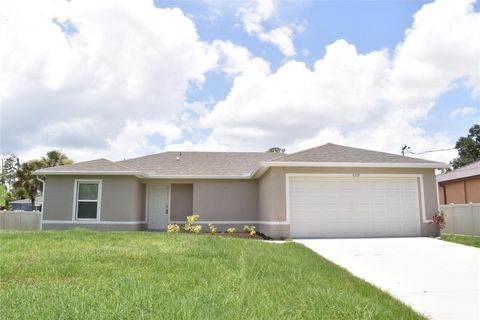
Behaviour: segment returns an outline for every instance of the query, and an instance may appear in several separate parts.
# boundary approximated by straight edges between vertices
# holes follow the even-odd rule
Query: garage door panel
[[[291,235],[297,237],[364,237],[387,236],[419,236],[419,209],[417,183],[416,178],[390,178],[386,179],[360,178],[291,177],[289,183],[289,206]]]

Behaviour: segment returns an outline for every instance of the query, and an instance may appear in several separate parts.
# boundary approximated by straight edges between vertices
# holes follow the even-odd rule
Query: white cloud
[[[472,115],[476,114],[478,110],[474,108],[470,107],[464,107],[462,108],[458,108],[452,111],[449,116],[451,119],[455,119],[467,116],[468,115]]]
[[[275,10],[275,5],[273,0],[252,0],[238,10],[238,13],[242,20],[245,31],[251,35],[256,35],[262,42],[269,42],[278,47],[281,52],[286,56],[290,57],[296,55],[296,51],[293,42],[293,32],[292,28],[285,26],[281,26],[268,31],[266,31],[263,24],[266,20],[270,19]],[[300,26],[294,26],[298,33],[303,33],[306,27],[302,25]]]
[[[359,54],[354,46],[341,39],[328,46],[324,57],[316,62],[312,71],[303,63],[293,60],[286,63],[275,72],[254,75],[243,74],[236,77],[230,92],[226,98],[216,104],[212,112],[202,119],[202,124],[214,129],[208,139],[214,139],[219,145],[227,145],[234,149],[265,149],[273,145],[284,146],[290,152],[329,141],[350,145],[399,153],[402,144],[406,144],[416,151],[421,151],[451,147],[454,141],[444,133],[428,133],[419,128],[416,123],[428,115],[436,100],[460,81],[469,88],[475,97],[480,90],[479,72],[480,68],[480,42],[476,37],[480,32],[480,15],[473,11],[472,0],[454,1],[441,0],[423,6],[415,15],[413,24],[392,55],[386,50],[373,51],[365,54]],[[454,151],[450,153],[426,154],[426,157],[447,161],[454,155]]]
[[[229,41],[214,40],[211,45],[210,49],[212,54],[216,55],[217,67],[230,76],[235,76],[247,73],[270,73],[270,64],[261,58],[252,56],[252,54],[244,47],[235,44]]]
[[[20,1],[3,2],[0,17],[0,101],[2,108],[2,153],[15,152],[20,155],[27,154],[36,146],[63,146],[65,150],[103,148],[103,153],[117,157],[130,153],[133,141],[125,132],[134,132],[139,139],[146,139],[145,135],[166,134],[162,126],[135,127],[130,123],[161,123],[172,122],[183,109],[186,93],[190,87],[200,86],[205,81],[205,73],[216,66],[216,57],[211,53],[208,45],[199,40],[194,24],[178,9],[160,9],[155,7],[152,1],[113,0],[109,1]],[[62,32],[61,24],[72,27],[70,32]]]

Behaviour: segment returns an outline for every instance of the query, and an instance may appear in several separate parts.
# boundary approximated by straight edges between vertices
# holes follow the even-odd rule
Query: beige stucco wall
[[[423,175],[425,206],[425,215],[428,220],[437,212],[438,208],[435,174],[434,169],[415,169],[393,168],[294,168],[272,167],[262,176],[259,182],[259,220],[264,221],[286,221],[286,191],[285,187],[286,177],[286,173],[315,173],[338,174],[351,174],[355,173],[362,174],[419,174]],[[289,229],[284,225],[274,225],[260,224],[260,231],[275,237],[286,237],[289,233]],[[434,225],[426,223],[422,223],[421,228],[422,235],[426,236],[437,235],[437,230]]]
[[[184,221],[189,214],[190,216],[193,212],[193,184],[171,184],[171,198],[170,219],[176,221]]]
[[[43,207],[44,215],[44,220],[58,220],[71,221],[73,208],[75,179],[95,179],[102,180],[101,208],[100,221],[141,221],[145,220],[145,210],[144,206],[145,188],[136,177],[124,176],[47,176]]]
[[[177,184],[193,184],[192,213],[200,215],[200,220],[205,221],[245,221],[258,220],[258,180],[242,179],[205,179],[201,180],[183,179],[143,179],[142,182],[149,184],[169,184],[173,186]],[[183,190],[181,191],[182,195],[175,194],[176,189],[174,186],[171,190],[171,201],[178,196],[183,198],[187,197]],[[184,214],[183,212],[175,213],[175,209],[172,203],[171,221],[179,221],[175,218]],[[184,222],[184,219],[179,220]]]

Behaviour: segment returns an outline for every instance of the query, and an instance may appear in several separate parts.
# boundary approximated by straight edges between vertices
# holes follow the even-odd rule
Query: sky
[[[457,139],[467,134],[470,127],[480,122],[480,3],[470,0],[407,1],[375,1],[255,0],[237,1],[97,0],[45,1],[4,0],[0,5],[0,95],[1,155],[15,154],[23,161],[43,156],[50,149],[60,150],[76,161],[104,158],[119,160],[170,150],[225,151],[264,151],[273,146],[283,147],[290,153],[329,142],[350,146],[399,154],[403,144],[415,153],[453,148]],[[456,150],[423,153],[417,156],[447,162],[456,157]]]

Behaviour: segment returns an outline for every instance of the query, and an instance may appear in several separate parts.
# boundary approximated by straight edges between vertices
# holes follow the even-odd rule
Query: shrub
[[[444,229],[445,227],[445,215],[443,211],[440,211],[436,213],[432,218],[433,223],[440,229]]]
[[[217,227],[215,225],[211,224],[208,225],[208,226],[210,230],[210,234],[213,235],[215,235],[217,232]]]
[[[229,227],[231,228],[227,228],[227,232],[230,233],[235,233],[236,232],[236,228],[234,227]]]
[[[253,238],[256,236],[256,232],[255,228],[251,230],[250,233],[250,237]]]
[[[243,230],[244,230],[245,233],[250,233],[256,229],[255,226],[252,225],[252,226],[245,225]]]
[[[184,230],[188,232],[197,234],[201,232],[202,228],[202,226],[198,224],[198,221],[200,217],[199,215],[189,215],[191,216],[187,216],[187,224],[184,225]]]
[[[179,233],[180,231],[180,226],[177,224],[168,224],[167,228],[167,232],[170,233]]]

